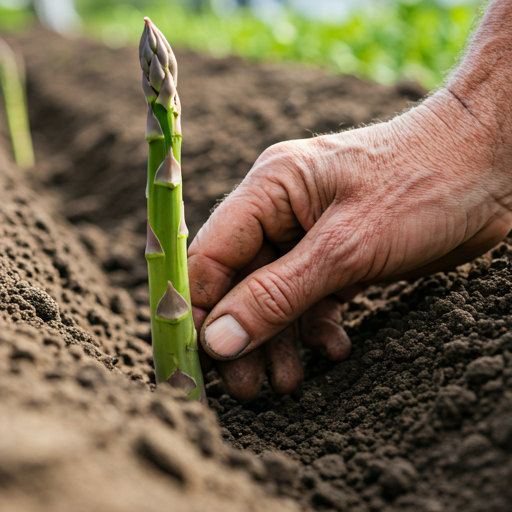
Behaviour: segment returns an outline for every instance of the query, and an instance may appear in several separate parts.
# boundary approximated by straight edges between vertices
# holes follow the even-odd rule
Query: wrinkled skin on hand
[[[413,278],[458,266],[482,254],[502,240],[512,228],[512,116],[509,108],[498,102],[490,91],[510,89],[512,65],[501,68],[491,61],[486,80],[481,79],[482,63],[470,61],[478,53],[479,33],[470,53],[448,85],[418,106],[391,121],[342,133],[280,143],[264,151],[240,186],[217,209],[193,241],[189,250],[189,267],[195,318],[204,350],[203,359],[207,367],[214,361],[228,392],[235,398],[250,399],[259,392],[267,367],[276,393],[290,393],[304,378],[296,347],[299,340],[307,346],[322,349],[331,360],[347,358],[351,343],[341,326],[341,304],[370,284]],[[212,323],[229,315],[229,322]]]

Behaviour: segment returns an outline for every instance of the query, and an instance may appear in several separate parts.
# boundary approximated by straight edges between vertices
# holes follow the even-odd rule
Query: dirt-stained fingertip
[[[219,361],[215,363],[215,367],[221,376],[227,393],[233,398],[240,401],[248,401],[254,399],[259,393],[262,387],[265,377],[265,359],[262,350],[257,350],[238,360],[228,361]]]
[[[320,318],[313,321],[305,327],[302,334],[302,338],[304,345],[310,348],[317,349],[325,353],[330,360],[337,361],[345,359],[350,355],[351,343],[350,339],[341,325],[326,318]]]
[[[304,379],[304,371],[297,351],[295,345],[295,331],[292,325],[267,343],[264,348],[271,386],[277,394],[285,395],[291,393],[296,390]]]
[[[207,347],[210,350],[216,355],[222,358],[229,358],[238,356],[248,347],[251,342],[251,338],[237,320],[232,315],[224,315],[212,322],[202,331],[202,336]]]

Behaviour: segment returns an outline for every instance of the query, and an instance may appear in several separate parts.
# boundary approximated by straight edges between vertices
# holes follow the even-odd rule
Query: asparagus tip
[[[144,17],[145,23],[139,46],[139,58],[141,66],[152,88],[158,93],[166,74],[170,74],[169,82],[173,82],[167,85],[167,90],[160,101],[164,107],[168,110],[173,106],[173,95],[176,91],[178,74],[177,63],[173,52],[168,42],[163,34],[154,24],[149,17]]]

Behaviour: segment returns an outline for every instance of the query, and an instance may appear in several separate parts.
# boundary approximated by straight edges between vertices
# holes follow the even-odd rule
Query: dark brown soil
[[[510,510],[512,474],[512,273],[512,246],[504,243],[486,257],[452,272],[417,281],[370,289],[347,307],[344,319],[355,349],[348,360],[335,365],[310,352],[304,352],[306,383],[293,396],[275,397],[267,386],[255,401],[241,406],[222,393],[213,375],[208,376],[210,404],[219,417],[221,429],[202,406],[186,403],[169,390],[153,390],[144,244],[145,240],[145,104],[139,88],[140,73],[134,48],[112,51],[88,41],[68,41],[41,31],[15,39],[27,59],[29,98],[38,166],[24,175],[7,161],[4,140],[0,139],[0,477],[0,510],[137,510],[172,503],[184,510],[291,510],[296,506],[338,511],[503,512]],[[241,180],[261,151],[277,141],[355,126],[391,116],[426,93],[413,83],[387,88],[350,77],[335,77],[304,68],[249,65],[235,58],[217,60],[183,51],[177,52],[184,117],[184,167],[187,219],[193,235],[207,218],[209,209]],[[221,436],[230,444],[245,451],[233,451],[220,441]]]
[[[511,245],[503,244],[493,252],[493,258],[448,274],[439,274],[410,286],[402,282],[385,290],[371,289],[364,298],[350,304],[347,316],[355,317],[348,332],[353,342],[353,353],[347,361],[334,365],[312,356],[306,367],[306,381],[299,395],[278,399],[268,390],[251,404],[240,406],[227,398],[211,399],[212,406],[219,414],[225,437],[232,445],[257,452],[278,448],[303,464],[301,483],[309,489],[314,505],[338,510],[483,511],[505,511],[510,509],[512,472],[512,315],[512,275],[510,268]]]

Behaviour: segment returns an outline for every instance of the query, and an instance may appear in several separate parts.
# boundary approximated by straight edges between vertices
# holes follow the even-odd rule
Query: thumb
[[[205,321],[201,333],[201,340],[206,352],[215,359],[235,358],[250,352],[278,333],[323,297],[344,286],[333,274],[335,262],[341,261],[332,242],[332,230],[322,230],[321,218],[294,249],[279,259],[257,270],[247,277],[226,295],[215,307]],[[336,277],[345,272],[335,271]]]

